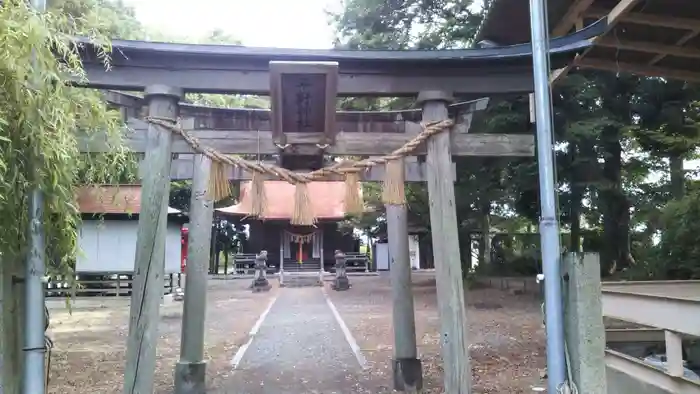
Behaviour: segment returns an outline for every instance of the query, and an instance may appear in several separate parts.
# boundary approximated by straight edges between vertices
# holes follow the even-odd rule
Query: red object
[[[183,227],[182,229],[181,227],[181,273],[185,273],[186,267],[187,258],[188,242],[188,229]]]
[[[306,249],[307,248],[304,248],[302,243],[299,243],[299,248],[297,254],[297,259],[298,263],[299,261],[303,262],[307,260],[308,258],[308,253]]]

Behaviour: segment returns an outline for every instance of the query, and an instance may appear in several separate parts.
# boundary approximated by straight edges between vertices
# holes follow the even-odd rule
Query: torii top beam
[[[412,96],[426,90],[440,90],[473,97],[480,97],[498,94],[527,93],[533,91],[532,74],[531,44],[492,48],[424,51],[365,51],[256,48],[228,45],[199,45],[120,40],[112,41],[111,69],[106,70],[88,39],[78,37],[77,42],[83,44],[80,49],[88,81],[85,86],[104,89],[127,90],[144,90],[146,86],[158,84],[178,87],[188,92],[257,94],[266,96],[270,91],[270,61],[325,61],[339,63],[338,96]],[[557,68],[567,65],[577,53],[589,47],[591,38],[603,33],[606,29],[605,18],[598,22],[569,36],[552,39],[550,46],[552,67]]]
[[[317,140],[315,133],[290,133],[286,135],[287,141],[291,145],[287,151],[292,154],[316,154],[323,153],[342,156],[369,155],[381,155],[398,148],[421,131],[421,111],[417,109],[394,111],[336,111],[336,142],[322,149],[316,146]],[[272,111],[263,109],[231,109],[182,104],[180,112],[184,128],[205,145],[214,147],[224,154],[256,154],[267,155],[280,153],[280,149],[273,141],[271,129]],[[454,104],[449,107],[455,124],[452,140],[452,154],[456,156],[532,156],[534,152],[534,137],[530,134],[479,134],[469,133],[474,114],[483,112],[489,100],[482,99],[473,101]],[[135,113],[129,120],[131,132],[127,134],[127,144],[134,152],[145,152],[147,143],[146,138],[147,123],[139,119]],[[119,106],[141,107],[142,98],[109,91],[106,96],[109,102]],[[83,151],[99,152],[112,149],[97,138],[83,141]],[[193,152],[187,143],[178,139],[173,144],[172,153],[189,154]],[[415,154],[422,155],[425,151],[425,147],[419,147]]]

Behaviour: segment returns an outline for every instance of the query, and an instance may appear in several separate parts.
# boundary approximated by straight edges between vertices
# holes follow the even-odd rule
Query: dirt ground
[[[489,288],[469,290],[467,297],[472,363],[475,393],[531,393],[533,387],[543,387],[538,371],[545,366],[544,336],[538,302],[532,295],[512,295],[507,291]],[[49,393],[62,394],[99,394],[121,393],[126,339],[128,331],[128,305],[123,301],[104,308],[74,309],[71,315],[66,309],[52,309],[50,335],[55,343],[52,359]],[[352,289],[344,292],[328,291],[339,312],[353,334],[367,359],[369,368],[356,386],[369,387],[372,394],[391,393],[392,321],[389,277],[385,275],[378,277],[351,277]],[[211,280],[209,290],[205,346],[208,359],[208,388],[215,392],[223,387],[232,373],[231,359],[239,347],[247,341],[249,331],[279,289],[273,288],[272,292],[252,294],[247,288],[248,280]],[[441,361],[439,355],[439,322],[437,313],[434,276],[428,273],[416,273],[414,277],[414,291],[419,357],[423,359],[426,393],[441,393]],[[182,303],[174,302],[161,307],[156,378],[156,394],[172,393],[173,368],[179,356]],[[284,289],[291,293],[297,289]],[[350,389],[348,393],[361,391]]]
[[[51,359],[49,393],[62,394],[106,394],[122,392],[124,360],[128,330],[129,306],[123,302],[117,302],[112,299],[112,305],[105,308],[73,309],[71,314],[67,309],[51,309],[51,325],[49,333],[55,344]],[[239,347],[247,341],[249,332],[276,292],[275,288],[269,293],[252,293],[247,288],[249,280],[211,280],[209,285],[205,348],[206,356],[210,359],[207,367],[209,387],[216,388],[231,372],[231,358]],[[179,356],[182,309],[182,302],[173,302],[162,307],[159,330],[159,341],[157,346],[158,360],[156,375],[156,394],[172,393],[174,366]]]
[[[468,290],[466,297],[470,330],[468,338],[471,352],[474,393],[533,393],[533,387],[544,387],[545,383],[540,379],[540,372],[545,366],[545,339],[539,302],[533,295],[513,295],[507,291],[490,288]],[[345,292],[329,292],[335,305],[355,337],[371,368],[367,373],[367,379],[376,382],[377,392],[383,392],[391,382],[391,362],[393,341],[390,278],[386,275],[381,277],[351,278],[352,288]],[[442,393],[442,372],[439,339],[439,325],[434,275],[427,273],[413,273],[418,351],[423,363],[425,393]]]

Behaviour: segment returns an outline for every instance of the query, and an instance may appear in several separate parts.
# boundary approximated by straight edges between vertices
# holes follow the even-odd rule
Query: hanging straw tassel
[[[208,192],[211,199],[216,202],[228,197],[231,195],[231,189],[227,175],[228,169],[227,165],[218,161],[213,161],[212,163],[211,176],[209,182],[209,188]]]
[[[252,177],[251,188],[251,216],[258,217],[264,217],[266,212],[267,203],[267,199],[264,182],[264,175],[254,172]]]
[[[395,205],[403,205],[406,203],[405,190],[405,175],[404,160],[402,159],[388,161],[385,166],[385,174],[383,183],[382,200],[384,204]]]
[[[357,216],[361,215],[364,211],[364,204],[360,190],[360,173],[352,171],[345,174],[345,191],[344,206],[345,214]]]
[[[310,199],[307,183],[299,183],[295,185],[294,210],[291,220],[291,225],[310,226],[314,225],[316,221]]]

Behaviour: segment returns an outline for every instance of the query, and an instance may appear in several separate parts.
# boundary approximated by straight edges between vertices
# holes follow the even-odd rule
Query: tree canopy
[[[683,165],[695,157],[698,140],[698,87],[689,83],[595,71],[581,71],[572,74],[554,87],[553,96],[559,217],[564,250],[600,252],[604,274],[626,275],[632,278],[698,278],[695,260],[697,212],[693,209],[699,196]],[[537,228],[540,210],[536,158],[512,159],[481,157],[457,158],[456,205],[465,267],[471,271],[472,245],[478,246],[479,269],[506,274],[535,272],[539,261]],[[330,16],[336,28],[336,47],[363,49],[434,49],[470,47],[484,13],[470,1],[416,0],[381,1],[376,0],[345,0],[342,11]],[[492,98],[485,121],[471,126],[474,132],[534,133],[535,128],[530,123],[527,97]],[[427,192],[425,185],[408,185],[410,222],[429,229]],[[405,100],[346,99],[344,105],[357,109],[375,109],[413,105]]]

